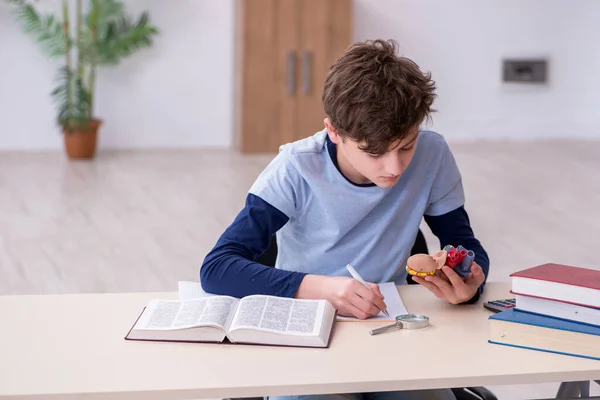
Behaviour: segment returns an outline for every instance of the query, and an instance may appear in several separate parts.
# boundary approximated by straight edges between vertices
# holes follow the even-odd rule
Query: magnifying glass
[[[370,335],[375,335],[395,330],[402,329],[419,329],[424,328],[429,326],[429,317],[419,314],[402,314],[395,317],[395,323],[390,325],[374,329],[369,331]]]

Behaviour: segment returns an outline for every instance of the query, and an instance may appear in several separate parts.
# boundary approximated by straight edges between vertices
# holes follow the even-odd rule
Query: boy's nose
[[[396,176],[401,174],[403,169],[401,161],[398,159],[391,159],[386,163],[385,170],[386,174],[392,176]]]

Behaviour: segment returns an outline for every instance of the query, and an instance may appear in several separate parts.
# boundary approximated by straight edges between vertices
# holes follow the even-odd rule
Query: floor
[[[245,194],[254,179],[272,156],[242,156],[225,150],[207,151],[159,151],[102,153],[92,162],[68,162],[61,153],[6,153],[0,155],[0,294],[155,291],[176,291],[177,280],[196,280],[203,257],[243,204]],[[600,142],[579,142],[557,141],[548,143],[482,142],[451,145],[463,175],[469,212],[475,232],[489,251],[492,264],[489,280],[506,280],[512,271],[550,261],[600,268],[595,251],[600,233]],[[553,397],[559,384],[489,387],[502,399]],[[431,246],[439,245],[425,225],[425,234]],[[593,385],[592,394],[600,395],[600,386]]]

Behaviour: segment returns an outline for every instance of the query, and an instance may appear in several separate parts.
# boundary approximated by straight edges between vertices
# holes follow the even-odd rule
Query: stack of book
[[[527,269],[511,274],[512,284],[511,292],[515,297],[515,307],[490,316],[490,343],[518,347],[532,350],[543,351],[600,360],[600,270],[550,263]]]

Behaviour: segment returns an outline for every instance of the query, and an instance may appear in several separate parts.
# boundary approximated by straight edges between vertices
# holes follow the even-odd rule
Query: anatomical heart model
[[[432,256],[428,254],[416,254],[408,258],[406,268],[407,272],[411,275],[423,277],[436,275],[446,277],[444,273],[440,273],[441,268],[445,265],[451,268],[460,276],[464,279],[470,274],[470,268],[475,256],[474,252],[466,249],[462,246],[455,247],[448,245],[436,253]]]

